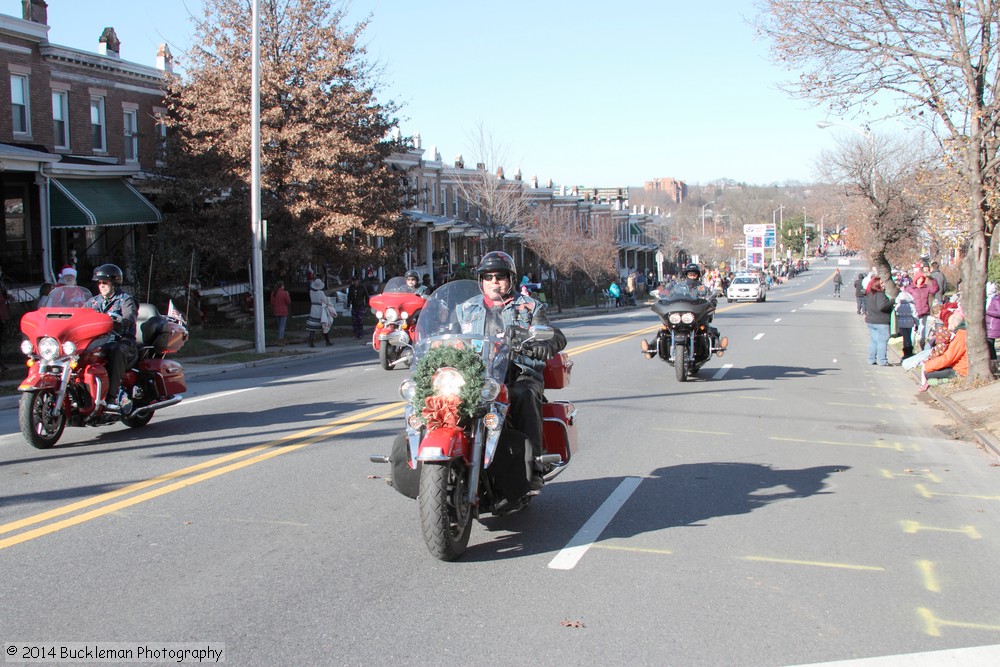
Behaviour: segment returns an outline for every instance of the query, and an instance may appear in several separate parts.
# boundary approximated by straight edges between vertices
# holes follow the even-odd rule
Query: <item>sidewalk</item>
[[[951,415],[958,425],[968,430],[980,445],[993,457],[1000,458],[1000,412],[996,408],[1000,403],[1000,380],[979,386],[962,389],[955,389],[952,383],[931,384],[927,392],[927,396],[937,402]],[[889,350],[894,353],[897,363],[902,358],[902,338],[892,338],[889,344]],[[919,370],[906,371],[913,378],[915,395],[919,384]]]

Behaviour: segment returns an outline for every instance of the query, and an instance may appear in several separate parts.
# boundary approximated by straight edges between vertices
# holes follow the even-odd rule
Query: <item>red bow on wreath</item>
[[[443,427],[456,427],[459,420],[459,408],[461,404],[461,397],[454,395],[447,396],[430,396],[425,399],[425,405],[421,413],[427,424],[428,432]]]

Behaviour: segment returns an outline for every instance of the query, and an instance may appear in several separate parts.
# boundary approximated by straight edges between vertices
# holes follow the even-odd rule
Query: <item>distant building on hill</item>
[[[650,181],[646,181],[644,185],[644,190],[648,191],[661,193],[667,196],[669,200],[679,205],[687,197],[687,184],[673,178],[658,178]]]

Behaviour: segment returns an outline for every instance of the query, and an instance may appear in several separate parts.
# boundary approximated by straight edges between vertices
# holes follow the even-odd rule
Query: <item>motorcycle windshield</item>
[[[411,293],[415,292],[415,288],[411,289],[407,284],[405,277],[401,276],[397,276],[390,279],[386,284],[383,293]]]
[[[482,335],[463,333],[457,314],[459,306],[470,299],[481,299],[482,295],[476,281],[468,280],[459,280],[447,283],[435,290],[425,304],[417,324],[417,341],[414,347],[414,357],[416,362],[430,350],[443,345],[473,349],[480,355],[486,365],[489,376],[499,382],[503,382],[507,369],[509,344],[505,337],[488,338]]]
[[[50,294],[45,306],[51,308],[81,308],[85,307],[86,303],[92,296],[91,292],[85,288],[78,286],[61,285],[54,287]]]

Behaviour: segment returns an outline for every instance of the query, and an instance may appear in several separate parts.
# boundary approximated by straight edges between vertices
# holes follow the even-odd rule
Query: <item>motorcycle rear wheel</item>
[[[424,463],[421,467],[418,499],[423,537],[430,552],[434,557],[444,561],[453,561],[465,552],[470,538],[472,522],[472,507],[467,498],[467,484],[468,478],[464,463],[459,460],[444,464],[432,464]]]
[[[66,423],[66,415],[64,410],[60,410],[58,416],[52,417],[51,412],[57,393],[51,389],[43,389],[36,392],[22,394],[19,403],[19,424],[22,435],[34,447],[40,449],[47,449],[53,447],[60,438]]]
[[[686,355],[686,346],[682,344],[677,344],[674,348],[674,365],[677,381],[681,382],[685,382],[687,378]]]

